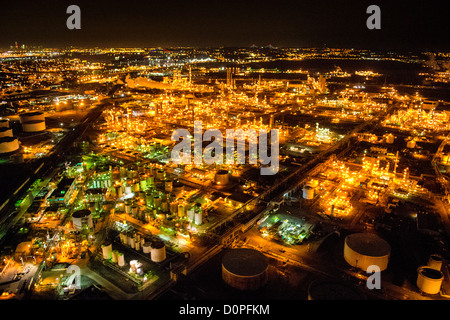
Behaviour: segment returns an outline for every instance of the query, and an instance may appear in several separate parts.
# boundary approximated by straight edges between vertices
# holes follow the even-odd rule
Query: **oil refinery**
[[[30,88],[21,88],[13,78],[1,79],[0,164],[3,185],[0,202],[1,269],[0,282],[1,299],[74,300],[96,293],[91,299],[137,300],[236,299],[352,300],[447,300],[450,296],[448,237],[450,230],[448,186],[450,121],[447,101],[404,90],[401,83],[384,84],[386,70],[364,68],[356,70],[334,66],[320,69],[293,67],[307,59],[332,59],[338,63],[350,58],[348,50],[324,49],[243,48],[236,51],[227,48],[113,49],[85,50],[73,48],[56,52],[11,50],[1,54],[2,65],[28,79]],[[413,59],[361,50],[350,53],[362,61],[370,54],[376,63],[393,62],[403,66]],[[367,288],[368,270],[375,265],[381,272],[381,290]],[[290,67],[263,68],[266,55],[274,54]],[[38,74],[19,71],[30,63],[29,54],[40,61]],[[180,149],[182,142],[187,161],[174,161],[173,152]],[[75,267],[81,273],[80,285],[71,270]],[[61,79],[54,70],[67,75]]]

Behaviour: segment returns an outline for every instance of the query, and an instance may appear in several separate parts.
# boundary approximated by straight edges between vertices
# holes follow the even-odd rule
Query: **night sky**
[[[447,0],[408,1],[404,0],[380,1],[376,0],[320,0],[272,1],[237,0],[217,1],[191,0],[182,1],[172,0],[125,0],[121,1],[91,0],[47,0],[43,1],[25,0],[21,1],[2,1],[0,21],[0,47],[7,48],[13,44],[41,45],[45,47],[92,46],[106,47],[112,46],[147,47],[193,46],[198,47],[269,45],[287,47],[323,46],[390,49],[417,49],[421,50],[450,49],[450,12]],[[66,7],[76,3],[81,9],[81,30],[67,30],[66,25]],[[371,3],[381,7],[381,30],[368,30],[366,26],[367,14],[366,9]]]

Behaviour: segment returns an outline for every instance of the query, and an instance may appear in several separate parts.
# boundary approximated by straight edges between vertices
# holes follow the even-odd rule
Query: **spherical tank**
[[[431,268],[427,266],[423,266],[418,268],[418,272],[417,285],[420,290],[425,293],[430,294],[436,294],[440,292],[441,286],[444,278],[442,272],[438,270]]]
[[[385,270],[388,264],[391,250],[390,245],[384,240],[374,234],[368,233],[357,233],[346,236],[345,240],[344,251],[344,258],[351,266],[359,268],[365,272],[369,266],[374,265],[378,266],[381,271]]]
[[[230,286],[240,290],[256,290],[262,287],[267,283],[268,277],[268,266],[269,266],[267,258],[260,252],[254,249],[242,248],[232,249],[225,254],[222,260],[222,279]]]

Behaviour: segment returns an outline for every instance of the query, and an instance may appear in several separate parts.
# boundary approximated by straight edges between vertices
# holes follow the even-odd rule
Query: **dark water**
[[[328,81],[337,82],[341,82],[343,85],[347,83],[359,83],[367,85],[393,85],[402,94],[414,94],[417,92],[422,96],[426,98],[450,101],[450,85],[446,84],[436,84],[433,86],[423,86],[424,76],[418,75],[429,70],[427,68],[418,63],[408,63],[396,61],[378,60],[361,60],[339,59],[306,59],[301,61],[282,60],[272,61],[261,63],[253,63],[248,66],[254,69],[258,69],[262,68],[269,69],[277,69],[281,72],[291,69],[296,70],[300,69],[309,71],[312,74],[317,73],[324,73],[332,71],[339,67],[344,71],[353,74],[350,78],[332,78]],[[382,74],[382,76],[367,80],[365,78],[354,75],[354,72],[359,70],[370,70]]]

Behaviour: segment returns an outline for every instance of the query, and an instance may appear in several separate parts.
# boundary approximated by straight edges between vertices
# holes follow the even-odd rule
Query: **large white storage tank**
[[[194,223],[197,225],[201,225],[202,223],[202,213],[200,210],[199,212],[195,212],[194,217]]]
[[[309,185],[305,185],[302,190],[303,192],[303,198],[309,200],[313,199],[314,197],[314,189],[313,187]]]
[[[114,263],[118,263],[118,253],[120,253],[116,250],[113,250],[112,253],[112,262]]]
[[[46,128],[45,121],[41,120],[31,120],[33,121],[22,122],[22,130],[25,132],[31,133],[32,132],[40,132],[45,130]]]
[[[189,221],[193,222],[195,218],[194,208],[191,208],[187,210],[187,216]]]
[[[387,269],[391,251],[391,247],[386,241],[374,234],[368,233],[356,233],[347,236],[345,239],[344,252],[344,260],[352,266],[360,269],[366,271],[369,266],[376,265],[380,268],[380,271]]]
[[[102,248],[103,259],[110,260],[108,259],[112,259],[112,244],[110,243],[105,243],[101,246]]]
[[[423,266],[418,268],[418,272],[417,285],[420,290],[425,293],[430,294],[436,294],[440,292],[441,286],[444,278],[442,272],[438,270],[431,268],[427,266]]]
[[[82,230],[83,226],[88,226],[86,227],[91,228],[93,227],[93,223],[91,211],[87,209],[83,209],[81,210],[75,211],[72,215],[72,219],[73,225],[76,230]]]
[[[1,137],[0,140],[0,154],[5,154],[9,153],[16,152],[19,148],[20,147],[18,139],[15,137]]]
[[[120,252],[117,253],[118,261],[118,265],[121,267],[125,266],[125,263],[124,254]]]
[[[166,258],[165,244],[161,241],[156,241],[151,244],[151,260],[154,262],[161,262],[165,260]]]
[[[151,244],[147,242],[145,242],[142,247],[143,249],[143,253],[148,254],[150,254],[151,250]]]
[[[30,112],[26,112],[19,115],[19,119],[21,124],[32,121],[45,121],[45,117],[43,112],[37,111],[34,111]]]

